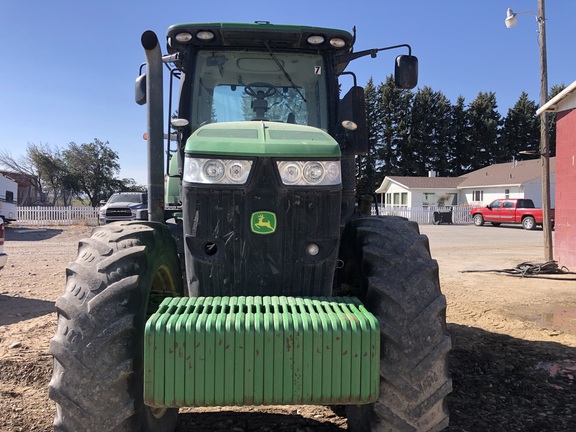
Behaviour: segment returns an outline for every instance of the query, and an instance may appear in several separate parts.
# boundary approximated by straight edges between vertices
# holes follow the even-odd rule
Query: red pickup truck
[[[486,222],[490,222],[494,226],[498,226],[503,223],[508,224],[522,224],[523,228],[528,230],[532,230],[538,225],[542,225],[543,219],[542,209],[536,207],[531,199],[498,199],[484,207],[474,207],[470,209],[470,213],[476,226],[481,226]],[[553,225],[554,219],[554,210],[551,210],[550,217]]]

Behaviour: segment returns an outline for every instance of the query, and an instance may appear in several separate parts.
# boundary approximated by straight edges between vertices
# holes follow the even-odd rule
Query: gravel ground
[[[576,431],[576,420],[572,415],[576,407],[575,375],[576,371],[576,282],[568,277],[544,278],[518,278],[488,270],[511,268],[523,261],[538,261],[542,253],[542,231],[529,232],[513,227],[440,226],[421,226],[422,231],[429,236],[433,257],[439,261],[442,288],[448,300],[447,321],[454,345],[450,358],[454,390],[448,398],[452,421],[446,431]],[[66,264],[74,259],[77,241],[91,232],[89,227],[51,227],[38,230],[13,226],[7,229],[5,251],[10,255],[7,267],[0,272],[0,417],[0,431],[50,431],[55,405],[47,398],[47,387],[51,372],[51,360],[47,348],[55,329],[54,302],[63,290]],[[245,408],[183,409],[179,417],[177,431],[346,431],[346,420],[339,409],[304,406],[281,407]]]

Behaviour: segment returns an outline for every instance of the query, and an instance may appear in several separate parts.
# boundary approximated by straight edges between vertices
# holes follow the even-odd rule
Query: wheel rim
[[[167,410],[167,408],[154,408],[150,407],[150,410],[152,414],[156,419],[160,419],[161,418],[166,414]]]
[[[155,274],[152,283],[152,291],[169,292],[174,292],[176,291],[174,282],[173,277],[170,273],[169,269],[161,266]]]

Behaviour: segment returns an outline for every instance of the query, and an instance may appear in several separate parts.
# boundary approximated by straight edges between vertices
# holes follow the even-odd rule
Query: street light
[[[542,167],[542,202],[543,216],[544,250],[545,260],[549,261],[553,260],[552,228],[551,223],[550,176],[548,125],[547,112],[543,111],[540,115],[540,155]],[[515,13],[508,7],[505,22],[508,29],[517,24],[517,15],[526,14],[533,14],[536,18],[538,25],[540,56],[540,106],[544,106],[547,102],[548,94],[547,62],[546,45],[545,11],[545,0],[538,0],[538,13],[531,11]]]
[[[505,23],[507,28],[511,28],[517,25],[517,15],[526,14],[530,14],[534,15],[537,21],[539,21],[539,16],[536,12],[532,11],[526,11],[517,13],[513,12],[511,8],[507,8],[507,16],[505,20]]]

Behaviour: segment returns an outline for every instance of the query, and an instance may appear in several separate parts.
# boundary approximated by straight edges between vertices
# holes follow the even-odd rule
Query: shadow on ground
[[[5,242],[16,241],[40,241],[49,239],[54,237],[62,233],[64,229],[46,228],[35,228],[13,227],[6,227],[5,232]]]
[[[327,421],[325,422],[303,417],[297,414],[290,415],[286,414],[264,413],[260,411],[256,412],[237,412],[224,410],[219,412],[180,413],[177,426],[175,432],[197,431],[210,432],[220,431],[271,432],[306,432],[310,431],[319,432],[341,432],[346,430],[346,427]]]
[[[51,313],[55,311],[54,302],[22,297],[16,297],[0,294],[0,326],[13,324],[33,318]]]
[[[576,410],[576,349],[552,342],[533,342],[487,332],[478,328],[450,324],[449,329],[453,338],[453,349],[450,355],[454,392],[447,398],[452,421],[446,432],[572,432],[576,430],[576,419],[573,415]],[[320,407],[305,407],[310,414],[306,418],[300,415],[297,407],[282,407],[288,414],[264,412],[266,408],[252,412],[245,408],[242,412],[224,408],[211,411],[185,409],[180,413],[176,432],[198,431],[207,432],[224,431],[255,432],[341,432],[347,428],[339,410],[333,413]],[[52,363],[48,356],[16,361],[0,361],[0,378],[3,383],[26,383],[44,392],[50,377]],[[39,428],[33,430],[51,430],[50,425],[53,417],[52,404],[47,401],[45,409],[40,417],[25,409],[14,413],[10,420],[10,428],[1,430],[30,430],[30,419],[36,417],[34,421]],[[15,398],[0,393],[0,400],[8,398],[16,406],[22,407],[24,395]]]
[[[498,334],[490,333],[478,328],[449,324],[449,328],[453,341],[453,348],[450,357],[454,391],[448,398],[450,413],[450,425],[445,431],[453,432],[500,431],[545,432],[576,431],[576,417],[572,416],[576,409],[576,349],[558,343],[528,341]]]
[[[576,431],[576,418],[572,415],[576,410],[576,348],[552,342],[528,341],[490,332],[478,328],[452,324],[448,326],[453,339],[453,349],[449,356],[454,389],[447,399],[450,412],[450,425],[445,432],[561,432]],[[219,412],[184,412],[180,414],[177,431],[197,430],[208,431],[230,430],[263,432],[274,431],[311,431],[334,432],[347,429],[339,411],[334,414],[333,422],[325,422],[306,419],[298,415],[271,414],[260,412],[234,412],[233,408]]]

